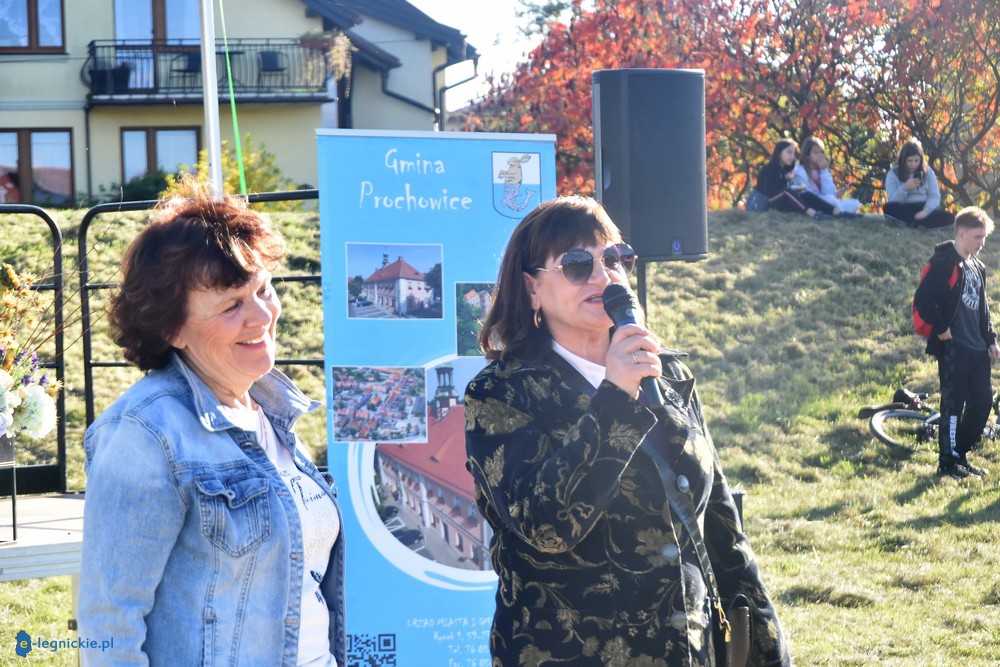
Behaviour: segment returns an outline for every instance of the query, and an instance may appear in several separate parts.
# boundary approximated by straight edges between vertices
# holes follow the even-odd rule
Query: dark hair
[[[122,263],[122,278],[119,290],[111,297],[109,319],[116,343],[123,348],[125,357],[144,371],[164,367],[168,362],[173,348],[169,342],[186,320],[188,293],[193,289],[231,288],[245,284],[255,272],[264,269],[273,271],[284,256],[286,244],[264,216],[248,208],[244,200],[234,197],[213,199],[206,194],[199,194],[191,199],[161,201],[157,213],[127,248]]]
[[[536,358],[551,346],[551,336],[543,320],[542,326],[536,328],[530,297],[525,286],[523,273],[532,273],[551,257],[556,257],[571,248],[601,242],[617,243],[622,241],[620,232],[602,206],[593,198],[571,195],[542,203],[523,218],[512,234],[505,251],[494,290],[490,309],[479,336],[479,346],[489,360],[515,358],[524,360]]]
[[[898,155],[896,171],[897,176],[901,181],[905,181],[908,177],[909,171],[906,165],[907,158],[916,155],[922,159],[917,173],[921,175],[924,171],[926,159],[921,143],[916,138],[911,138],[902,145]]]
[[[794,146],[798,152],[799,148],[798,143],[791,139],[781,139],[775,145],[769,163],[778,167],[781,171],[786,172],[794,168],[794,165],[785,165],[781,164],[781,153],[790,146]]]

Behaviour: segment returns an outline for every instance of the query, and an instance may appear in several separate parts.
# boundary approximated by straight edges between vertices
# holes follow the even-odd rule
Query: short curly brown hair
[[[167,365],[173,349],[169,341],[180,329],[186,319],[188,293],[193,289],[224,289],[244,285],[260,269],[274,271],[285,255],[285,241],[265,216],[248,208],[244,200],[236,197],[213,199],[205,193],[190,199],[163,201],[158,207],[158,212],[127,248],[122,263],[120,288],[111,298],[109,317],[115,342],[124,349],[124,357],[144,371],[162,368]]]

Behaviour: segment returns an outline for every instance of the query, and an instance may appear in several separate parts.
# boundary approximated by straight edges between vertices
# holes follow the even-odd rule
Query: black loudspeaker
[[[596,196],[642,260],[698,260],[707,258],[707,202],[704,70],[621,69],[592,72]]]

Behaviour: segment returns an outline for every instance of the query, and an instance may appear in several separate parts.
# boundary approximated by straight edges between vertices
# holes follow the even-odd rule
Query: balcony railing
[[[97,40],[90,43],[88,56],[80,76],[90,91],[89,98],[93,104],[129,104],[185,101],[200,102],[203,92],[202,50],[199,43],[192,41]],[[333,98],[326,86],[329,70],[327,51],[321,46],[303,46],[298,40],[256,39],[229,40],[228,53],[234,94],[240,98],[261,101],[327,101]],[[227,98],[229,90],[229,73],[226,66],[227,48],[220,41],[215,48],[219,96]]]

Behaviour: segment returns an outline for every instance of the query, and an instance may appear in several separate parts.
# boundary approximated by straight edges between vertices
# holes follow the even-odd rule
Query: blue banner
[[[465,469],[464,410],[462,403],[465,385],[486,363],[477,350],[478,322],[485,314],[505,243],[520,219],[538,203],[555,197],[554,135],[318,130],[329,469],[337,481],[347,543],[347,624],[351,664],[428,665],[447,667],[490,667],[488,640],[497,581],[487,556],[491,533],[476,508],[472,478]]]

